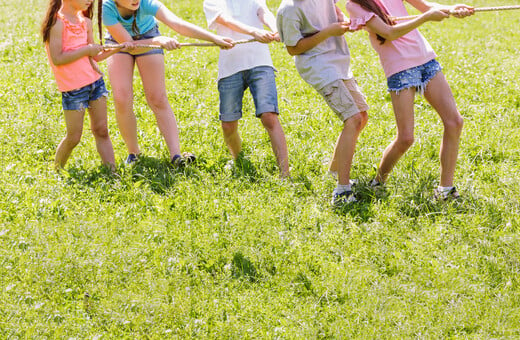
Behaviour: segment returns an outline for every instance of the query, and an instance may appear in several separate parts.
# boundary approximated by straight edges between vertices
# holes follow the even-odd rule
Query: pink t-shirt
[[[437,57],[429,43],[428,43],[417,29],[414,30],[399,38],[392,41],[386,40],[384,44],[381,44],[376,34],[369,31],[369,36],[371,44],[379,56],[385,75],[387,78],[394,74],[410,68],[419,66]],[[356,3],[349,1],[346,5],[346,9],[349,14],[351,22],[351,27],[356,27],[364,25],[377,14],[366,10]],[[403,0],[380,0],[381,4],[385,7],[390,16],[400,17],[409,15],[404,5]]]
[[[70,63],[62,65],[54,65],[51,58],[48,43],[46,43],[46,50],[50,65],[55,77],[58,88],[61,92],[65,92],[81,88],[85,86],[93,83],[102,77],[99,73],[95,71],[89,60],[88,56],[83,57]],[[82,14],[78,15],[79,24],[73,24],[66,19],[61,12],[58,12],[58,20],[61,20],[63,24],[62,43],[62,50],[67,51],[74,50],[87,45],[87,22]]]

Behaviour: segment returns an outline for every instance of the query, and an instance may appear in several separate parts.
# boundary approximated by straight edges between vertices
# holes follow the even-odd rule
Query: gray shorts
[[[356,114],[361,112],[368,111],[369,107],[366,101],[366,98],[359,87],[355,79],[352,78],[347,80],[339,79],[327,85],[322,89],[317,91],[322,95],[329,106],[343,122],[344,121]]]

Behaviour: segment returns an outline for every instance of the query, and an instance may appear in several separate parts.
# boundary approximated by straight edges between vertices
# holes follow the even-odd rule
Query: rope
[[[474,11],[477,12],[495,11],[514,10],[520,9],[520,5],[517,5],[513,6],[507,6],[487,7],[475,8]],[[411,16],[395,17],[391,17],[391,19],[396,21],[409,20],[419,17],[421,15],[409,15]],[[454,14],[458,11],[450,11],[450,14]]]
[[[217,47],[220,46],[214,43],[179,43],[180,47]],[[139,48],[162,49],[163,49],[163,47],[159,45],[141,44],[136,44],[132,47]],[[102,47],[106,50],[111,49],[116,49],[124,47],[124,45],[120,44],[114,44],[112,45],[105,45]],[[240,44],[251,43],[257,41],[254,39],[250,39],[246,40],[240,40],[234,41],[234,45]]]

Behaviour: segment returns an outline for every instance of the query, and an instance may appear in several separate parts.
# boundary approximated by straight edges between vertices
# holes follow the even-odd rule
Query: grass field
[[[216,85],[218,50],[207,48],[188,48],[166,54],[168,94],[179,123],[182,149],[199,155],[198,163],[182,172],[169,167],[166,147],[145,101],[139,78],[135,76],[135,107],[144,159],[132,169],[122,164],[127,153],[115,122],[112,99],[109,103],[109,124],[121,178],[110,177],[102,168],[86,119],[83,141],[74,151],[65,171],[57,175],[52,166],[55,148],[66,131],[59,96],[37,31],[47,3],[43,0],[5,1],[0,4],[0,137],[0,331],[0,339],[111,338],[487,338],[520,338],[520,175],[520,55],[519,11],[479,14],[466,19],[424,24],[421,30],[437,52],[465,122],[455,184],[464,198],[461,204],[439,204],[431,198],[439,173],[438,151],[442,129],[439,119],[422,98],[416,100],[416,143],[394,169],[384,196],[376,199],[366,186],[384,149],[396,134],[393,114],[382,71],[365,32],[347,35],[355,74],[370,103],[369,122],[359,140],[352,173],[360,182],[361,201],[342,211],[333,211],[328,204],[335,182],[327,173],[327,164],[341,125],[320,97],[299,78],[292,60],[281,44],[271,45],[277,76],[282,123],[287,137],[293,181],[279,181],[267,134],[252,113],[252,99],[248,97],[240,128],[247,156],[256,170],[238,174],[224,168],[230,157],[223,142],[217,116],[218,96]],[[180,16],[205,28],[201,1],[163,1]],[[468,0],[474,6],[509,5],[515,2]],[[279,1],[267,1],[274,12]]]

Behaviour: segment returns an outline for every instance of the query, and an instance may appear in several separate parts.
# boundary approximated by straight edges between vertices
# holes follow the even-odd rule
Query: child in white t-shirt
[[[234,159],[237,160],[241,154],[241,139],[238,132],[238,121],[242,116],[242,103],[244,91],[249,88],[253,98],[256,110],[256,117],[259,117],[270,138],[272,146],[282,177],[289,176],[288,155],[284,132],[278,119],[278,105],[274,69],[267,43],[279,40],[274,16],[267,7],[264,0],[204,0],[204,10],[209,28],[216,29],[217,34],[238,40],[255,38],[257,42],[236,45],[233,50],[221,50],[219,57],[218,87],[220,99],[220,112],[219,116],[225,141]],[[264,24],[269,30],[264,30]]]

